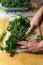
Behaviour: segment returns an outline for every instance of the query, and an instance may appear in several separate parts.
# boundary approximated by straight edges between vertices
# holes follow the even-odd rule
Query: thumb
[[[31,26],[26,33],[26,35],[27,37],[29,33],[33,30],[34,26]]]

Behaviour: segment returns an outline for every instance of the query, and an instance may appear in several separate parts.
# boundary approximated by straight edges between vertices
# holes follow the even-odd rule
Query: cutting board
[[[43,40],[43,20],[42,23],[39,29],[40,29],[40,32]]]
[[[42,55],[38,54],[34,54],[26,53],[17,53],[13,56],[15,57],[10,57],[8,53],[5,52],[0,50],[0,65],[43,65],[43,53]],[[0,34],[4,28],[8,25],[9,19],[2,19],[4,20],[0,19]]]

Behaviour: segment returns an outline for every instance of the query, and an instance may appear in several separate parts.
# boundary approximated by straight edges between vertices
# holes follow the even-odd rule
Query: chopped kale
[[[17,7],[28,7],[28,5],[29,5],[31,0],[1,0],[1,4],[5,7],[10,7],[8,8],[14,7],[12,8]]]
[[[36,39],[37,41],[41,41],[42,39],[40,35],[38,35]]]
[[[17,45],[16,43],[19,41],[26,40],[26,36],[24,39],[23,37],[30,26],[30,20],[28,20],[28,19],[21,16],[18,16],[20,17],[13,19],[15,20],[10,21],[7,28],[7,31],[11,33],[11,34],[7,40],[6,39],[6,44],[5,48],[4,48],[6,52],[10,53],[10,56],[13,56],[15,52],[14,50],[16,49]]]

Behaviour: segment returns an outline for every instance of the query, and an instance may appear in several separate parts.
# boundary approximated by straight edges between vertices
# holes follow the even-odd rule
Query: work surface
[[[15,57],[10,57],[9,54],[3,51],[0,51],[0,65],[43,65],[43,53],[42,55],[38,54],[34,54],[26,53],[17,53],[13,56]],[[8,20],[9,19],[4,19],[6,20],[1,21],[3,20],[0,20],[0,34],[2,30],[7,26]]]

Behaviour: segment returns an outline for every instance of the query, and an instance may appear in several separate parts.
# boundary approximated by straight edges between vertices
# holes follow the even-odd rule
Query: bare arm
[[[30,25],[31,25],[30,29],[26,32],[26,36],[27,35],[31,32],[33,28],[39,24],[42,18],[43,14],[43,5],[38,11],[34,17],[32,19]]]

